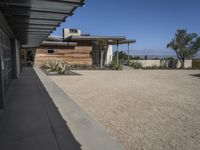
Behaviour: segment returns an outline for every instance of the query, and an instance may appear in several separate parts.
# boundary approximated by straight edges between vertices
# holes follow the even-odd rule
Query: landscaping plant
[[[116,60],[113,60],[109,66],[108,67],[109,69],[114,70],[122,70],[123,68],[121,63],[118,64]]]
[[[60,74],[64,74],[67,68],[67,65],[60,60],[59,60],[55,58],[56,59],[51,59],[49,60],[45,63],[44,64],[42,67],[44,69],[49,72],[56,72]]]
[[[134,68],[135,69],[142,69],[143,67],[142,63],[138,62],[140,61],[134,60],[129,62],[129,66]]]

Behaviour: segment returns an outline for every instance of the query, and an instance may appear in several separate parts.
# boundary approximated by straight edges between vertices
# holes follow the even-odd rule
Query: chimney
[[[81,30],[79,29],[74,29],[64,28],[63,31],[63,39],[64,39],[70,36],[81,36]]]

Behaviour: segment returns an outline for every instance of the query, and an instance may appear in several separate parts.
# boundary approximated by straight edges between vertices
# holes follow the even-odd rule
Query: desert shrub
[[[143,67],[143,69],[160,69],[161,67],[156,66],[158,65],[155,65],[151,66]]]
[[[121,63],[118,63],[118,65],[116,60],[113,60],[109,66],[108,65],[108,69],[115,70],[122,70],[123,68]]]
[[[192,68],[195,69],[200,69],[200,60],[192,60]]]
[[[172,69],[176,69],[177,68],[178,60],[173,58],[173,57],[170,59],[169,60],[168,68]]]
[[[167,68],[166,61],[167,60],[160,60],[160,68]]]
[[[67,65],[60,60],[59,60],[55,58],[56,59],[51,59],[46,62],[42,65],[42,69],[44,69],[49,72],[56,72],[60,74],[64,74],[67,68]]]
[[[129,66],[134,68],[135,69],[142,69],[143,67],[142,63],[138,61],[131,61],[130,63],[129,61]]]
[[[139,56],[134,56],[136,57],[130,56],[130,60],[139,60],[143,59]]]
[[[99,70],[99,67],[94,65],[90,65],[78,64],[73,64],[75,65],[70,65],[70,69],[73,70]]]

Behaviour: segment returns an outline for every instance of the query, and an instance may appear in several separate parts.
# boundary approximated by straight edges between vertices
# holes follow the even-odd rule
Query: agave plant
[[[51,59],[46,62],[43,66],[44,69],[45,67],[46,71],[51,72],[56,72],[60,74],[64,74],[66,69],[66,63],[65,65],[62,61],[55,58],[53,59]]]

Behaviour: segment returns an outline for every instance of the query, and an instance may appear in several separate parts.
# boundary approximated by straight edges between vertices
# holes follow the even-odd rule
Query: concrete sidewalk
[[[0,121],[0,149],[3,150],[80,150],[81,145],[77,142],[63,119],[43,86],[35,72],[32,68],[25,68],[21,74],[19,79],[17,80],[7,104],[6,108],[2,114]]]

